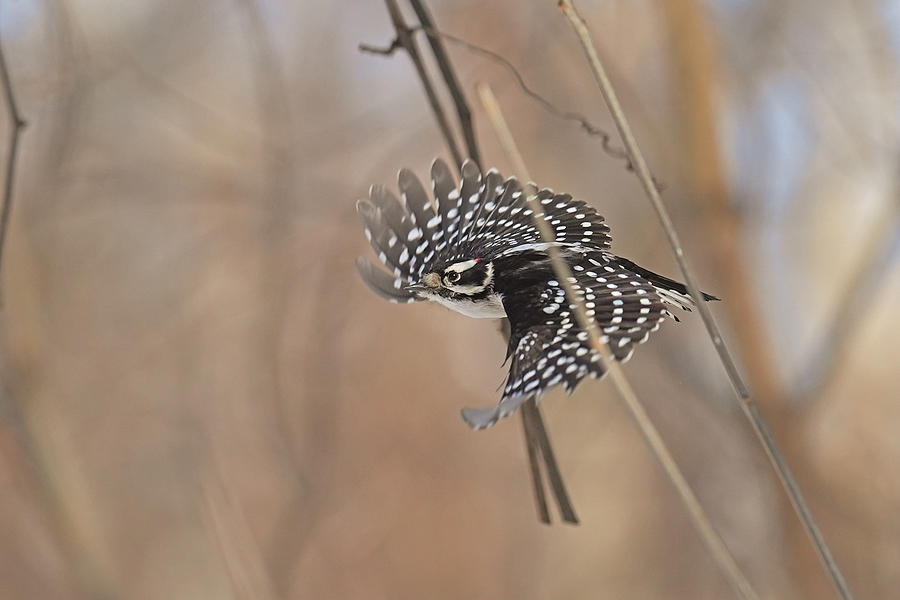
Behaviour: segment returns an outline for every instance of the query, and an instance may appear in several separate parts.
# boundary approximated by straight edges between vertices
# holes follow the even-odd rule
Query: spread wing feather
[[[379,259],[393,275],[391,285],[398,290],[406,284],[417,281],[437,265],[457,259],[480,257],[487,259],[541,245],[541,240],[520,185],[515,178],[505,179],[494,169],[483,176],[475,164],[467,160],[462,167],[462,178],[459,184],[445,162],[436,159],[431,170],[434,204],[414,174],[406,169],[400,171],[398,178],[402,201],[383,186],[372,186],[368,200],[359,200],[357,207],[366,235]],[[574,200],[567,194],[555,194],[551,189],[541,189],[538,193],[542,208],[538,216],[549,221],[554,228],[558,246],[599,250],[609,248],[611,239],[603,217],[583,202]],[[372,269],[358,269],[370,287],[381,289],[371,279]]]
[[[546,248],[533,219],[545,219],[554,230],[555,242],[573,269],[575,286],[590,316],[596,320],[617,361],[628,360],[636,344],[644,342],[666,317],[676,318],[667,309],[672,306],[688,309],[693,304],[683,285],[609,253],[611,238],[603,218],[593,208],[567,194],[555,194],[550,188],[537,191],[540,210],[534,214],[517,179],[505,179],[494,169],[483,175],[470,160],[463,164],[459,184],[445,162],[436,159],[431,168],[432,199],[412,171],[402,169],[397,177],[402,200],[382,186],[372,186],[368,200],[360,200],[356,205],[369,242],[386,271],[361,258],[355,263],[364,281],[376,293],[392,302],[413,302],[419,298],[404,289],[406,284],[418,282],[425,274],[446,263],[477,258],[492,260],[537,253],[545,258]],[[587,333],[579,328],[561,285],[545,269],[529,269],[516,284],[527,289],[503,297],[503,306],[512,323],[508,354],[510,369],[501,401],[491,409],[464,409],[463,417],[474,428],[486,428],[512,413],[527,399],[562,384],[570,392],[587,376],[602,377],[606,370],[597,352],[589,345]]]
[[[469,425],[478,429],[492,426],[500,419],[513,414],[524,401],[533,396],[540,396],[553,387],[562,385],[570,392],[587,376],[601,378],[606,371],[598,352],[591,347],[587,333],[576,324],[572,305],[566,301],[564,289],[557,280],[548,278],[541,290],[537,285],[533,294],[517,296],[520,306],[507,307],[511,327],[510,348],[510,369],[501,401],[492,409],[464,409],[463,416]],[[644,342],[666,317],[673,317],[668,308],[669,302],[651,280],[632,271],[615,256],[603,251],[567,257],[574,276],[573,285],[580,300],[584,302],[589,317],[594,318],[617,361],[628,361],[636,344]]]

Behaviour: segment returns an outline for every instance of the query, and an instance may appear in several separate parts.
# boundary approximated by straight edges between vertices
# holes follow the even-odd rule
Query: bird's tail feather
[[[617,262],[624,267],[640,275],[650,281],[656,287],[662,291],[673,293],[679,295],[682,305],[685,301],[692,306],[693,302],[685,285],[677,281],[650,271],[640,266],[629,260],[617,256]],[[721,298],[702,292],[701,293],[705,301],[719,301]]]

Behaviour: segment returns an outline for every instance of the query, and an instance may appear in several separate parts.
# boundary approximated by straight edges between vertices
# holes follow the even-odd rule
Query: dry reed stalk
[[[570,22],[583,48],[595,79],[630,157],[636,173],[661,223],[689,292],[695,303],[737,396],[743,413],[751,425],[774,468],[823,565],[837,593],[845,600],[850,600],[853,596],[795,480],[791,471],[737,366],[708,307],[704,303],[692,272],[687,263],[682,245],[652,177],[651,173],[597,52],[586,25],[570,0],[559,0],[558,5]]]
[[[602,339],[602,335],[596,322],[587,315],[586,309],[572,286],[573,273],[561,255],[557,246],[549,245],[548,252],[556,275],[566,293],[580,328],[588,333],[590,344],[600,355],[612,383],[688,512],[692,522],[706,545],[708,550],[740,597],[753,600],[758,596],[719,535],[640,401],[606,343]],[[537,216],[542,213],[534,186],[526,183],[531,181],[526,166],[492,92],[488,84],[480,83],[478,90],[482,103],[496,134],[514,169],[514,173],[519,179],[527,196],[527,202],[533,213],[533,220],[544,242],[551,244],[555,239],[552,229],[547,221]]]

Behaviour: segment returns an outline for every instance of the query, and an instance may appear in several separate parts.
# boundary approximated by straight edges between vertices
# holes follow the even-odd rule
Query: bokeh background
[[[26,120],[2,275],[0,427],[0,598],[366,598],[724,598],[733,596],[631,421],[607,382],[586,383],[571,397],[556,391],[542,405],[582,525],[538,524],[518,419],[480,433],[467,430],[457,411],[497,401],[504,345],[495,325],[430,306],[388,305],[367,290],[354,272],[353,257],[370,254],[353,208],[372,183],[393,184],[402,165],[425,175],[434,156],[448,156],[407,55],[380,57],[358,53],[359,42],[386,46],[394,31],[382,2],[2,0],[0,36],[21,111]],[[582,0],[579,5],[601,50],[704,288],[725,300],[713,307],[857,597],[892,598],[900,587],[900,330],[897,243],[900,166],[900,9],[884,0]],[[735,399],[698,318],[690,314],[640,348],[625,370],[741,566],[765,598],[828,598],[833,593]],[[658,223],[633,174],[575,124],[553,117],[522,93],[507,70],[452,44],[448,48],[467,93],[482,79],[493,84],[536,181],[593,203],[612,225],[615,251],[665,274],[677,273]],[[438,27],[504,55],[548,100],[613,130],[574,36],[553,1],[429,1]],[[510,170],[477,105],[474,114],[486,163]]]

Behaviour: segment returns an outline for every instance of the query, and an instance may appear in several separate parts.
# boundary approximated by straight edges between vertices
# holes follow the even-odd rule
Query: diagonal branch
[[[551,524],[551,519],[547,504],[543,481],[543,477],[540,467],[541,448],[533,432],[535,420],[534,412],[538,409],[536,403],[533,399],[529,399],[523,406],[520,412],[532,483],[539,520],[545,524]],[[536,420],[542,421],[538,412]]]
[[[558,505],[563,521],[572,524],[578,524],[579,521],[568,495],[562,475],[558,468],[555,456],[536,397],[531,397],[523,406],[522,410],[526,435],[529,440],[529,458],[532,451],[530,447],[535,446],[544,460],[548,482]],[[542,481],[538,472],[538,477],[533,478],[536,495],[543,496]],[[533,464],[532,469],[536,468],[537,464]],[[542,492],[537,492],[538,487]]]
[[[559,0],[558,5],[570,22],[586,54],[594,76],[622,139],[629,153],[637,175],[659,218],[684,279],[688,290],[695,303],[736,394],[742,411],[754,430],[780,479],[836,590],[841,598],[849,600],[852,596],[844,578],[807,505],[790,469],[725,343],[714,317],[704,302],[693,274],[687,263],[681,242],[652,178],[651,173],[597,52],[585,23],[570,0]]]
[[[540,411],[535,399],[531,398],[525,404],[522,414],[522,421],[535,499],[540,521],[550,524],[550,516],[546,501],[540,459],[542,458],[550,487],[564,521],[577,524],[578,520],[573,508]],[[448,147],[454,152],[456,144],[442,109],[411,37],[418,30],[436,31],[430,13],[422,0],[410,0],[422,26],[411,29],[406,26],[395,1],[385,0],[398,36],[388,46],[381,48],[363,44],[358,45],[360,51],[389,56],[401,48],[405,48],[413,60]],[[478,162],[480,155],[469,106],[448,56],[439,41],[432,37],[430,41],[436,62],[444,76],[444,80],[455,105],[469,155]],[[508,322],[504,319],[501,323],[501,333],[508,342],[509,335]],[[457,152],[454,156],[457,160],[457,169],[461,166]]]
[[[482,102],[501,145],[507,153],[516,175],[527,191],[527,203],[532,211],[532,219],[547,247],[557,281],[561,282],[580,328],[588,334],[591,345],[598,353],[614,387],[630,412],[645,440],[678,494],[698,532],[715,560],[739,595],[746,599],[759,598],[722,540],[648,415],[606,342],[602,341],[602,334],[595,320],[588,316],[583,300],[576,293],[572,283],[575,279],[569,266],[562,257],[558,246],[553,244],[555,237],[550,222],[538,216],[543,212],[534,185],[525,183],[532,181],[490,87],[483,83],[477,86]],[[701,297],[698,304],[704,303]]]
[[[447,55],[440,38],[429,36],[428,40],[439,68],[444,78],[447,88],[452,96],[469,156],[478,166],[482,169],[481,159],[473,126],[471,110],[457,78],[452,64]],[[430,12],[422,0],[409,0],[421,24],[423,29],[433,29],[434,25]]]
[[[462,165],[463,159],[451,129],[449,123],[430,78],[426,70],[417,46],[412,34],[413,30],[407,26],[396,0],[385,0],[386,6],[396,33],[396,37],[388,48],[384,49],[375,48],[360,43],[359,49],[366,52],[389,55],[399,47],[404,48],[412,61],[440,130],[447,144],[457,169]]]

